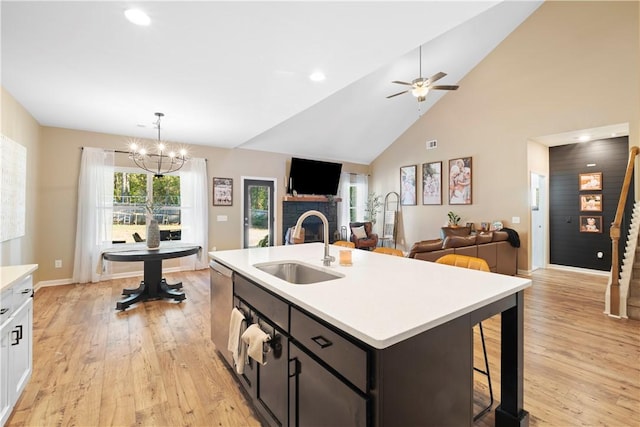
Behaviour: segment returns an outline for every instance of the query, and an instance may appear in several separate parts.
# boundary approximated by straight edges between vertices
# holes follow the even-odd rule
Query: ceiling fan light
[[[150,17],[146,13],[139,9],[127,9],[124,13],[126,18],[131,22],[137,25],[142,26],[148,26],[151,22]]]
[[[428,87],[424,86],[416,86],[418,87],[414,87],[411,91],[412,95],[417,98],[425,98],[429,90]]]

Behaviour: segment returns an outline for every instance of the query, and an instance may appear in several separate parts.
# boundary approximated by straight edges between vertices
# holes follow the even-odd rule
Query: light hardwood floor
[[[136,287],[138,279],[117,280],[87,285],[71,285],[39,289],[34,298],[34,369],[32,377],[7,425],[12,426],[254,426],[259,424],[231,375],[215,353],[210,339],[208,270],[167,275],[169,281],[183,280],[187,297],[185,302],[154,301],[136,305],[124,312],[115,311],[115,306],[123,287]],[[534,286],[525,292],[525,407],[530,413],[531,426],[572,426],[577,425],[640,426],[640,321],[611,319],[602,314],[605,277],[551,270],[544,270],[533,274]],[[499,400],[499,320],[499,315],[484,322],[497,406]],[[476,422],[477,427],[493,425],[494,415],[493,411]],[[486,381],[479,375],[476,388],[479,399],[486,391]],[[476,362],[480,363],[480,348],[476,342]]]

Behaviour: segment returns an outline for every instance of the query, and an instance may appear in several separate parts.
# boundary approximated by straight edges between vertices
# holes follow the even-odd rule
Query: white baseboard
[[[612,273],[609,271],[605,271],[589,269],[582,268],[569,266],[550,264],[548,264],[545,268],[561,270],[582,273],[608,277]]]
[[[38,282],[34,288],[34,292],[43,287],[60,286],[65,285],[74,284],[73,280],[70,277],[65,279],[58,279],[54,280],[42,281]],[[137,277],[143,276],[143,271],[136,271],[126,272],[109,275],[103,274],[100,281]],[[171,273],[183,271],[194,271],[190,268],[172,267],[170,268],[163,268],[163,273]]]

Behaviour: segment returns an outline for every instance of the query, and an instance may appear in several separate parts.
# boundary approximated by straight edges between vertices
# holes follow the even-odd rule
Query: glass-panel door
[[[268,246],[274,246],[274,226],[275,222],[274,203],[274,180],[243,179],[244,201],[243,199],[244,230],[243,247],[246,248]]]

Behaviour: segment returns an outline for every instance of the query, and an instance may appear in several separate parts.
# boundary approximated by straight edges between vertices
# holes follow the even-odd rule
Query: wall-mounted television
[[[291,161],[291,165],[289,177],[289,192],[292,193],[314,195],[337,195],[342,165],[341,163],[336,163],[312,160],[293,157]]]

